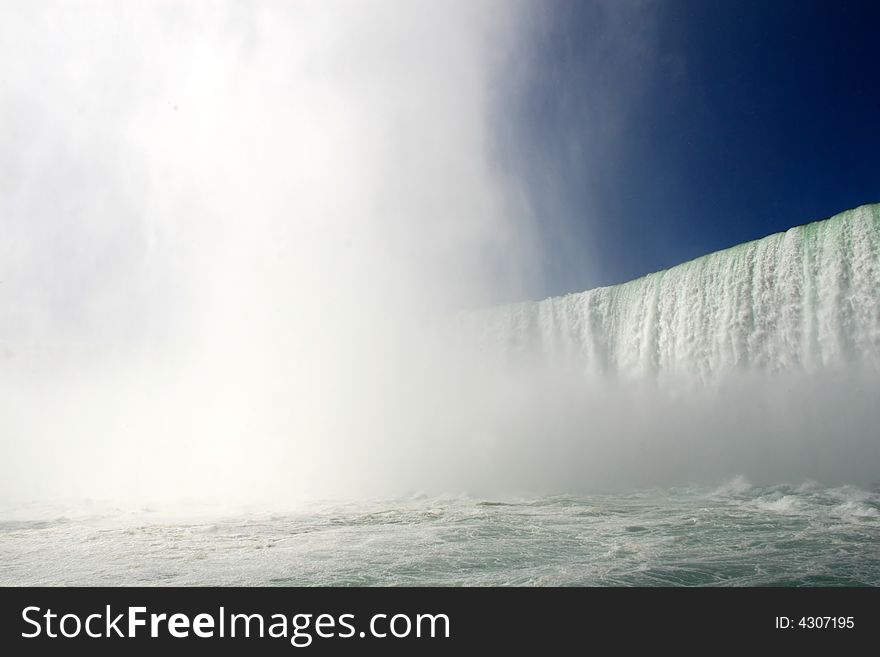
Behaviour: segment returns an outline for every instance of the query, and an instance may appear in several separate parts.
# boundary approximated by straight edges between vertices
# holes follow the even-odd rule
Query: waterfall
[[[535,302],[523,302],[476,313],[468,318],[470,329],[477,331],[480,346],[509,357],[521,354],[566,361],[595,374],[628,377],[691,375],[707,382],[730,370],[769,371],[800,369],[808,371],[855,361],[875,368],[880,366],[880,205],[865,205],[838,215],[716,252],[629,282]]]

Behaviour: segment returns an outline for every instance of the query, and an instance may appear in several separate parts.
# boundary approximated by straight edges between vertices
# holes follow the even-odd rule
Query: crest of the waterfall
[[[866,205],[832,217],[730,248],[624,284],[536,302],[521,303],[477,312],[464,317],[465,330],[479,350],[499,362],[551,363],[594,376],[626,378],[691,379],[703,384],[715,383],[729,375],[819,370],[854,366],[877,370],[880,366],[880,205]]]

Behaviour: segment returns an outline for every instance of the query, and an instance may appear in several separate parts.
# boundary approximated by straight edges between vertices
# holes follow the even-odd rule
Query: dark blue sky
[[[524,170],[549,253],[548,295],[624,281],[694,257],[880,199],[880,2],[848,2],[693,0],[630,3],[561,1],[546,4],[535,16],[535,53],[530,61],[522,61],[524,94],[514,112]]]

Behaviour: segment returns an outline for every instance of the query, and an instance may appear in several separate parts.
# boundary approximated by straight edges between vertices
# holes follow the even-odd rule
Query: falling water
[[[855,364],[880,366],[880,205],[867,205],[815,222],[711,254],[624,284],[533,302],[518,303],[477,315],[482,346],[511,354],[526,352],[548,358],[575,361],[591,372],[634,378],[649,376],[688,375],[709,383],[732,371],[776,372],[791,369],[814,371],[822,367]]]

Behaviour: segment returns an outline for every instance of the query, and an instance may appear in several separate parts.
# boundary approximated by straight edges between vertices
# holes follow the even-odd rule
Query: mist
[[[0,331],[4,346],[4,489],[6,494],[174,495],[251,494],[262,485],[272,495],[372,482],[376,473],[361,471],[360,458],[401,442],[402,418],[418,412],[404,374],[426,375],[416,364],[431,356],[418,336],[440,313],[517,298],[539,279],[533,227],[521,194],[493,160],[492,117],[505,102],[504,69],[524,30],[521,8],[512,3],[160,3],[135,7],[106,2],[75,6],[27,2],[9,7],[3,29],[3,244]]]
[[[877,379],[843,368],[830,395],[816,373],[779,388],[778,379],[693,388],[602,378],[540,363],[487,366],[462,345],[455,318],[478,309],[540,295],[552,255],[521,174],[526,166],[504,158],[524,151],[499,118],[524,90],[515,71],[534,45],[532,5],[512,2],[372,2],[272,3],[10,3],[0,30],[0,142],[2,241],[0,245],[0,432],[0,495],[5,499],[217,499],[289,501],[302,498],[470,492],[485,495],[682,483],[744,474],[765,479],[868,481],[878,464],[869,433],[880,417],[858,392]],[[848,438],[832,449],[824,421],[850,405],[845,423],[833,429]]]

